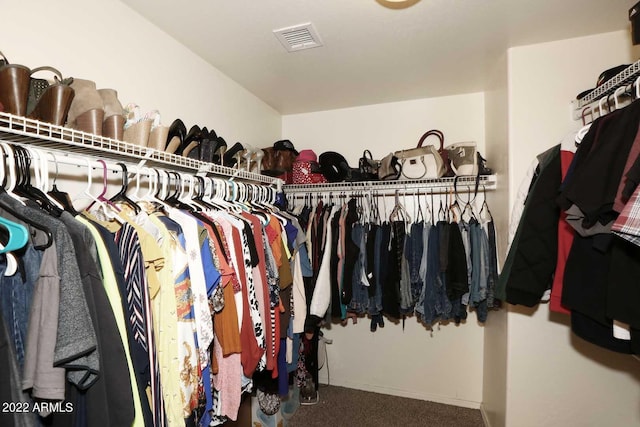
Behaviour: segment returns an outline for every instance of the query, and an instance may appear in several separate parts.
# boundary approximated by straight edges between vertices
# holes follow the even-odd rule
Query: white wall
[[[413,318],[408,318],[404,331],[401,323],[395,325],[387,320],[384,328],[370,333],[370,321],[365,318],[347,326],[334,325],[325,335],[335,341],[328,347],[329,371],[331,384],[470,407],[478,408],[482,399],[483,363],[483,327],[476,322],[475,314],[471,313],[466,323],[459,326],[452,324],[437,326],[430,332]],[[283,116],[283,137],[291,139],[298,149],[311,148],[319,155],[325,151],[337,151],[344,155],[354,168],[365,147],[370,149],[376,158],[395,150],[414,147],[425,131],[436,127],[445,133],[445,145],[462,141],[476,141],[480,150],[484,155],[484,98],[482,93],[465,95],[372,105],[360,107]],[[326,381],[327,370],[322,369],[320,379]]]
[[[375,158],[380,158],[392,151],[415,147],[423,133],[431,129],[440,129],[445,135],[445,146],[455,142],[476,141],[480,151],[484,153],[483,93],[470,94],[379,104],[357,107],[282,116],[282,136],[292,141],[298,150],[308,148],[313,149],[318,156],[325,151],[336,151],[344,155],[351,167],[357,167],[357,162],[364,149],[369,149]],[[438,144],[436,138],[430,136],[424,144]]]
[[[136,102],[144,112],[156,109],[160,111],[164,124],[168,126],[175,118],[181,118],[187,127],[196,124],[214,129],[231,144],[239,141],[258,146],[270,145],[279,138],[281,131],[280,114],[163,32],[149,23],[127,6],[118,1],[102,0],[67,0],[60,2],[41,0],[18,1],[4,3],[0,31],[1,49],[11,63],[22,64],[31,68],[46,65],[59,69],[64,76],[94,80],[99,88],[115,88],[122,103]]]
[[[536,310],[511,307],[508,316],[507,408],[506,426],[640,426],[640,386],[640,362],[627,355],[622,355],[602,349],[572,336],[566,317],[549,313],[548,305],[542,305]],[[510,49],[508,53],[509,85],[509,164],[511,201],[527,167],[536,154],[557,143],[578,124],[571,119],[569,102],[581,91],[593,87],[600,72],[610,67],[634,60],[638,55],[632,53],[627,32],[616,32],[592,36]]]
[[[485,96],[486,153],[497,176],[497,189],[486,194],[496,225],[499,261],[501,266],[506,250],[508,221],[509,213],[509,154],[511,150],[508,143],[508,81],[507,58],[506,52],[495,65],[491,77]],[[505,310],[499,310],[489,318],[485,326],[484,344],[483,387],[482,412],[487,424],[493,427],[505,426],[506,413],[507,355],[507,315]]]

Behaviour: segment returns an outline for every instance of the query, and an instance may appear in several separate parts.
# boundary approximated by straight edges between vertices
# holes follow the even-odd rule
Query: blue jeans
[[[383,284],[386,279],[388,260],[387,256],[383,256],[389,243],[391,227],[389,223],[385,223],[378,227],[376,234],[374,253],[374,265],[375,289],[375,295],[370,297],[369,314],[373,315],[381,313],[382,308],[382,300]]]
[[[352,289],[352,297],[347,310],[361,314],[367,312],[369,307],[368,280],[365,284],[366,278],[366,230],[362,224],[357,223],[352,227],[351,237],[352,241],[359,247],[359,254],[356,260],[353,272]]]
[[[6,255],[0,256],[0,296],[4,318],[9,330],[10,337],[14,345],[16,355],[21,371],[24,361],[27,329],[31,305],[35,284],[39,276],[42,253],[33,248],[32,243],[27,243],[23,255],[18,257],[18,270],[13,276],[5,276],[6,266]]]
[[[423,285],[423,278],[420,273],[420,267],[424,250],[423,239],[424,223],[422,222],[411,224],[409,237],[407,236],[405,255],[407,259],[409,267],[410,279],[411,295],[414,302],[418,301]]]
[[[487,236],[479,223],[473,223],[470,227],[471,257],[472,261],[472,277],[470,289],[469,305],[475,308],[479,322],[485,322],[487,317],[487,284],[489,276],[489,246]]]

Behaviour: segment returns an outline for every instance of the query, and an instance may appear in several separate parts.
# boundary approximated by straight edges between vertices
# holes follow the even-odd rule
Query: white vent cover
[[[273,32],[285,49],[290,52],[318,47],[323,45],[319,36],[312,23],[306,23],[289,27],[273,30]]]

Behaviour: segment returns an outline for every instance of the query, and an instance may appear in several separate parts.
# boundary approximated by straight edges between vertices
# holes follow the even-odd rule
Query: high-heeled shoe
[[[70,86],[76,92],[68,112],[67,121],[67,126],[76,129],[96,135],[101,136],[104,116],[103,102],[101,97],[96,88],[95,82],[89,80],[79,79],[74,79]]]
[[[194,141],[190,144],[193,148],[189,149],[188,145],[183,152],[183,156],[191,158],[195,160],[203,161],[204,152],[205,152],[210,143],[209,136],[209,130],[204,126],[200,131],[198,140]]]
[[[69,86],[73,82],[72,78],[64,79],[59,71],[52,67],[37,67],[31,71],[31,75],[41,71],[49,71],[55,74],[53,85],[44,79],[31,79],[31,82],[27,105],[27,117],[60,126],[65,123],[72,102],[75,96],[75,90]]]
[[[168,137],[169,129],[167,126],[162,125],[161,120],[161,115],[157,110],[153,110],[145,115],[145,118],[149,119],[152,123],[147,146],[156,150],[163,150],[165,146]]]
[[[124,130],[125,120],[124,109],[118,98],[116,89],[99,89],[98,92],[103,102],[104,117],[103,122],[103,136],[121,141],[124,140]]]
[[[176,150],[175,155],[181,155],[187,157],[190,152],[198,146],[202,137],[202,131],[198,125],[193,125],[185,137],[182,145]]]
[[[139,106],[133,103],[129,103],[125,108],[126,116],[126,120],[124,128],[123,140],[128,143],[144,147],[148,146],[148,142],[153,120],[147,117],[142,115]]]
[[[0,61],[0,102],[3,106],[6,113],[15,115],[26,116],[31,71],[28,67],[16,64],[10,64],[6,57],[0,51],[0,57],[3,57]]]
[[[199,160],[204,162],[211,163],[213,160],[213,156],[218,140],[215,130],[211,129],[203,138],[200,144],[199,149]],[[203,132],[204,135],[204,129]]]
[[[238,163],[237,154],[243,150],[244,148],[242,144],[237,141],[233,146],[224,153],[223,158],[223,165],[229,167],[234,167]]]
[[[183,142],[186,136],[187,132],[186,128],[182,120],[178,118],[173,121],[168,130],[167,138],[165,144],[164,150],[166,153],[173,154],[181,147],[183,146]]]
[[[219,136],[215,145],[214,151],[212,155],[212,162],[218,164],[222,165],[223,163],[224,155],[227,150],[227,144],[223,137]]]

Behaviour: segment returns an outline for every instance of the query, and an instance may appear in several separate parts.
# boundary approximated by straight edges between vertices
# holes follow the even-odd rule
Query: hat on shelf
[[[317,156],[316,154],[313,150],[307,149],[300,151],[296,159],[296,161],[307,162],[317,162]]]
[[[298,152],[291,141],[287,139],[283,140],[280,140],[275,142],[273,146],[274,150],[285,150],[294,152],[297,156],[299,154]]]
[[[610,68],[604,71],[599,75],[596,83],[596,87],[581,92],[577,95],[576,99],[581,99],[602,85],[615,76],[623,71],[632,64],[622,64],[617,66]]]
[[[637,2],[629,11],[629,20],[631,23],[632,42],[634,46],[640,44],[640,2]]]

